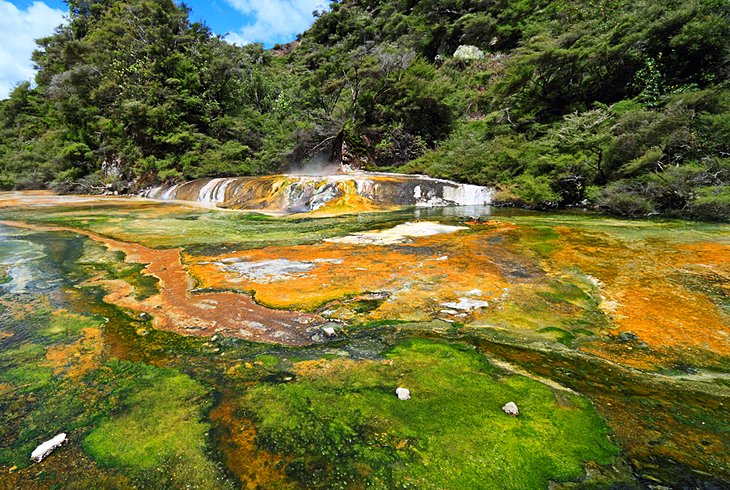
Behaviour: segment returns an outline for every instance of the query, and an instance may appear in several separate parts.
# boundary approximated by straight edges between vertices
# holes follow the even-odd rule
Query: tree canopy
[[[730,219],[730,88],[730,4],[723,0],[600,0],[336,0],[295,43],[266,50],[261,45],[233,46],[189,18],[189,9],[170,0],[69,0],[70,22],[38,42],[36,87],[23,82],[0,105],[0,188],[52,187],[66,191],[135,190],[154,183],[200,177],[273,173],[313,157],[342,159],[367,169],[416,172],[498,187],[501,202],[540,207],[597,204],[617,213],[640,216],[656,212],[703,218]],[[453,55],[462,44],[476,46],[484,57],[466,60]]]

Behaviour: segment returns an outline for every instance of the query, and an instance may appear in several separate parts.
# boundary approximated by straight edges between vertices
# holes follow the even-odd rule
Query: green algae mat
[[[0,419],[0,488],[577,488],[722,487],[730,485],[730,301],[730,226],[675,221],[624,221],[583,213],[543,214],[483,209],[405,210],[329,217],[274,217],[136,200],[67,198],[49,203],[46,196],[17,202],[8,197],[0,209]],[[69,440],[40,463],[29,460],[34,448],[63,431]],[[520,408],[516,418],[501,411],[510,400]],[[398,387],[410,389],[411,399],[399,400]]]

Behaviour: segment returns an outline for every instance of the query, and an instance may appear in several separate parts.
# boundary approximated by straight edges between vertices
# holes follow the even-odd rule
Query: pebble
[[[503,411],[507,414],[511,416],[515,417],[519,415],[519,410],[517,406],[514,402],[507,402],[502,408]]]

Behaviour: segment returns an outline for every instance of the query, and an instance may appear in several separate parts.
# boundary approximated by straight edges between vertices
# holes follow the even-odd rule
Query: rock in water
[[[519,415],[519,411],[517,405],[513,402],[509,402],[503,406],[502,409],[505,413],[511,416],[515,417]]]
[[[57,435],[51,439],[41,444],[33,451],[31,455],[31,459],[37,462],[40,462],[48,456],[65,442],[67,437],[65,433],[62,433]]]
[[[399,399],[402,400],[407,400],[411,398],[409,389],[404,388],[400,387],[396,389],[396,393]]]

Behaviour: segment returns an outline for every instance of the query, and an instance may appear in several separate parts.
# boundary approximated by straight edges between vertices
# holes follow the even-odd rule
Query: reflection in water
[[[32,291],[41,291],[53,288],[55,280],[47,274],[39,264],[45,256],[44,248],[30,240],[24,238],[25,232],[12,228],[0,225],[0,269],[4,269],[6,275],[9,279],[5,284],[0,283],[0,289],[16,294]]]
[[[418,207],[414,209],[414,217],[418,219],[422,218],[437,217],[445,217],[468,218],[475,219],[490,216],[492,212],[490,205],[471,205],[469,206],[458,206],[436,207]]]

